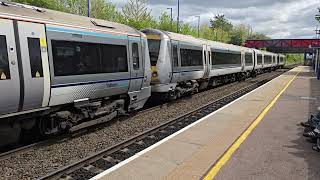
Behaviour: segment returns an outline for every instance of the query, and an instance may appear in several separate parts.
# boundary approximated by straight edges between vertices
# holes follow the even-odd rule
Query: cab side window
[[[173,45],[172,51],[173,59],[173,63],[174,67],[178,67],[178,49],[177,45]]]
[[[0,80],[7,80],[11,78],[10,75],[9,63],[7,47],[6,36],[2,35],[0,35]]]
[[[132,46],[132,50],[133,66],[134,70],[138,70],[140,66],[139,63],[139,47],[137,43],[133,43]]]

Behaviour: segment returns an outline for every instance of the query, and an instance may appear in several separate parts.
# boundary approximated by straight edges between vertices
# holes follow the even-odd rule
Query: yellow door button
[[[0,78],[2,80],[6,80],[7,79],[6,75],[2,72]]]
[[[41,76],[39,72],[37,71],[35,76],[38,78]]]

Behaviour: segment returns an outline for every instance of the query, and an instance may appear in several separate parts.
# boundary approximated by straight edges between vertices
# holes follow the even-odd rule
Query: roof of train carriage
[[[117,23],[87,17],[56,11],[36,7],[22,4],[7,2],[0,0],[0,18],[4,18],[21,20],[26,21],[43,23],[56,25],[60,25],[69,27],[82,28],[89,30],[110,33],[138,36],[141,35],[140,31],[125,25]]]
[[[169,38],[175,40],[185,42],[194,43],[200,45],[202,45],[207,42],[206,41],[201,39],[196,38],[190,35],[185,35],[172,32],[165,31],[161,31],[164,32],[167,36],[168,34]]]

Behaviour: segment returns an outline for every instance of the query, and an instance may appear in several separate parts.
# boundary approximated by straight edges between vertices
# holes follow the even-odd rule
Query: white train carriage
[[[207,41],[188,36],[175,33],[152,29],[147,29],[142,31],[147,35],[148,41],[152,73],[152,93],[168,93],[170,99],[175,99],[187,93],[191,93],[198,90],[199,84],[197,80],[207,77],[209,72],[207,60]]]
[[[103,115],[107,120],[125,112],[142,108],[151,94],[150,80],[151,82],[150,62],[148,52],[147,40],[144,34],[128,26],[96,19],[48,10],[41,9],[25,5],[2,2],[0,8],[0,118],[2,123],[10,121],[11,126],[0,125],[1,144],[5,141],[3,134],[10,134],[6,132],[17,132],[16,136],[19,136],[19,129],[30,129],[39,121],[42,133],[51,134],[64,129],[80,128],[102,122],[102,120],[88,121]]]
[[[211,57],[212,65],[209,78],[210,77],[219,76],[237,73],[244,71],[243,61],[242,48],[238,46],[222,43],[218,42],[210,41],[212,55]]]
[[[220,84],[245,78],[247,71],[250,75],[254,68],[254,58],[252,49],[242,47],[218,42],[210,41],[203,39],[198,39],[191,36],[184,35],[152,29],[147,29],[142,31],[147,35],[152,69],[152,93],[165,93],[169,95],[169,98],[174,99],[184,94],[189,93],[196,92],[200,89],[205,89],[209,86],[213,86]]]

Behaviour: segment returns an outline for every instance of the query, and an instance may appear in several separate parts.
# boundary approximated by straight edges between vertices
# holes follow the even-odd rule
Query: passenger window
[[[241,54],[237,53],[218,52],[212,52],[212,65],[226,66],[240,66],[241,64]]]
[[[52,40],[52,48],[53,56],[54,72],[55,76],[64,76],[79,75],[92,74],[107,73],[128,72],[127,47],[124,45],[112,45],[106,44],[88,43],[82,42],[60,41]]]
[[[132,52],[133,64],[133,68],[134,70],[138,70],[139,68],[139,48],[137,43],[133,43],[132,46]]]
[[[113,73],[124,72],[128,72],[128,67],[127,50],[126,46],[122,45],[113,45],[101,44],[101,61],[102,73]]]
[[[200,50],[183,49],[182,48],[180,52],[181,56],[181,66],[199,66],[203,65],[203,61],[202,58],[203,52]]]
[[[262,64],[262,56],[263,55],[259,54],[257,56],[257,64],[260,65]]]
[[[7,44],[6,40],[6,36],[2,35],[0,35],[0,80],[7,80],[11,78],[10,75],[9,62],[8,57]]]
[[[43,71],[41,54],[40,43],[40,39],[38,38],[29,38],[28,36],[28,44],[30,61],[31,73],[32,78],[36,78],[43,77]]]
[[[178,50],[177,45],[173,45],[173,47],[172,52],[173,50],[172,54],[173,58],[173,63],[174,67],[178,67],[178,51],[177,53]]]
[[[245,62],[246,66],[250,66],[254,64],[253,63],[252,54],[248,53],[246,53],[245,56]]]

